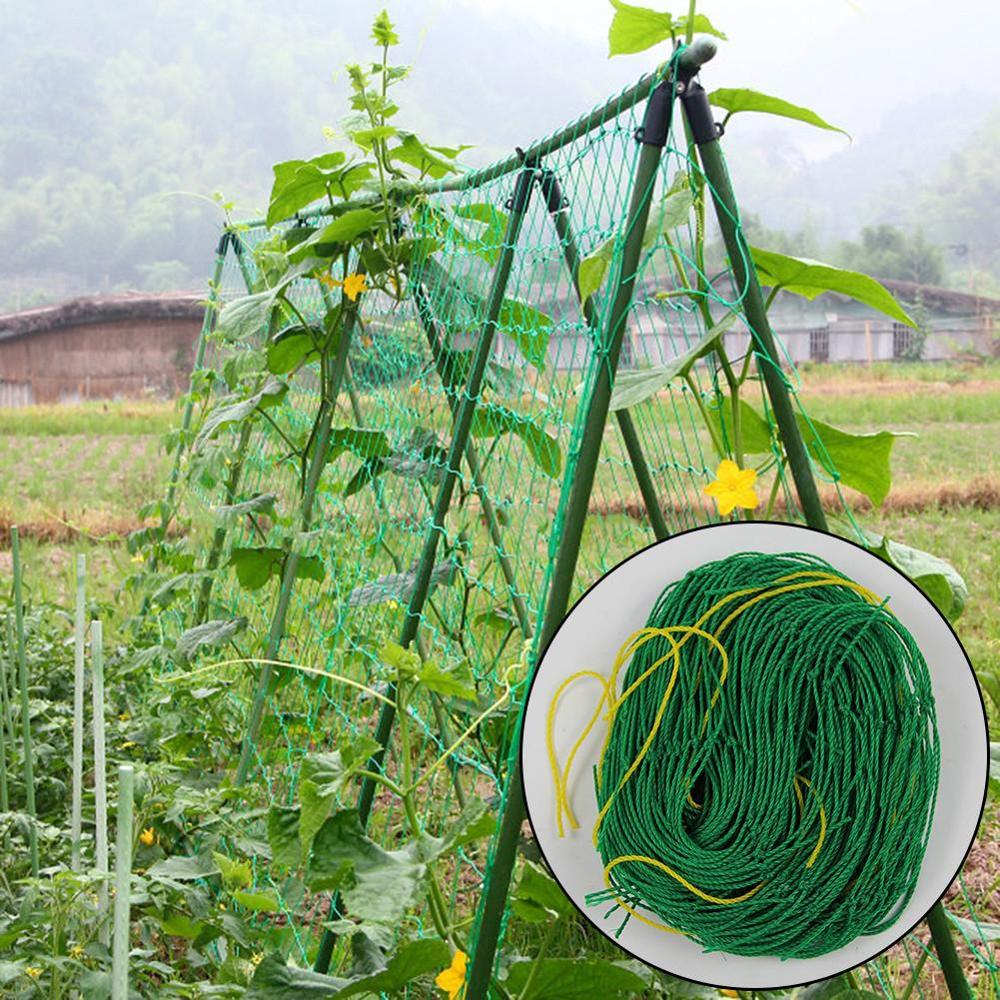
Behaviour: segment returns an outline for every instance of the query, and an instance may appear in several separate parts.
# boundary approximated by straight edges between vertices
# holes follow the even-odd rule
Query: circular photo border
[[[589,922],[632,957],[671,975],[713,987],[766,990],[790,988],[840,975],[895,945],[917,926],[962,870],[984,813],[988,786],[989,744],[985,706],[970,659],[951,624],[913,581],[856,542],[798,524],[756,521],[719,524],[690,529],[636,551],[596,580],[573,605],[542,652],[527,693],[519,748],[528,817],[544,860],[568,898]],[[914,637],[927,660],[936,704],[941,751],[941,780],[926,853],[913,897],[892,927],[878,935],[859,937],[840,949],[806,960],[707,952],[683,934],[668,934],[631,919],[616,938],[620,921],[603,921],[606,907],[587,907],[585,894],[604,887],[601,861],[590,836],[597,810],[590,776],[604,733],[597,725],[579,750],[568,787],[581,826],[560,839],[556,829],[553,788],[546,747],[546,716],[556,689],[571,674],[582,669],[608,670],[623,639],[644,625],[651,607],[666,585],[703,564],[740,552],[807,552],[821,557],[852,579],[889,598],[892,609]],[[562,757],[593,711],[596,696],[590,684],[566,691],[556,718],[555,736]],[[606,623],[603,632],[594,623]]]

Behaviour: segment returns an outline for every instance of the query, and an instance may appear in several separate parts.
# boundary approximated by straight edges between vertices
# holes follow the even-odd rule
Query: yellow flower
[[[118,716],[120,722],[124,723],[130,721],[131,717],[130,713],[126,711],[122,713]]]
[[[363,274],[354,273],[347,276],[342,283],[344,293],[350,301],[355,302],[359,295],[367,290],[366,276]]]
[[[398,602],[394,599],[390,599],[387,603],[387,607],[392,611],[397,610],[399,606]]]
[[[138,552],[131,557],[131,563],[142,564],[145,560],[145,556],[140,552]]]
[[[139,839],[141,843],[147,846],[152,846],[156,840],[155,830],[151,827],[150,828],[144,829],[140,835]]]
[[[723,988],[719,991],[722,996],[729,997],[739,997],[739,993],[735,990]]]
[[[137,747],[137,744],[135,741],[127,740],[118,745],[120,750],[125,750]]]
[[[84,955],[84,949],[81,945],[77,944],[70,947],[69,956],[75,959],[81,959]]]
[[[467,956],[462,950],[457,950],[453,957],[451,965],[448,969],[443,970],[435,979],[435,985],[448,994],[449,1000],[457,1000],[464,992],[467,961]]]
[[[33,966],[29,966],[25,968],[25,973],[32,979],[37,979],[41,976],[42,972],[41,968]]]
[[[753,510],[759,503],[759,498],[753,487],[757,477],[756,471],[752,469],[741,470],[732,460],[726,459],[719,464],[716,473],[716,480],[704,488],[705,493],[715,498],[720,515],[725,516],[729,514],[737,507]]]
[[[252,966],[256,967],[260,964],[264,957],[264,952],[256,952],[251,956],[249,960]]]
[[[331,290],[333,290],[340,283],[332,277],[329,273],[321,274],[318,279],[324,286]]]

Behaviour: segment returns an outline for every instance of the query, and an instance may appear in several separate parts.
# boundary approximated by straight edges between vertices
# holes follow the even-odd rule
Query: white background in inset
[[[842,949],[810,959],[782,959],[706,953],[692,940],[630,920],[617,943],[643,961],[682,977],[716,985],[749,988],[777,988],[831,977],[880,953],[919,920],[946,888],[967,852],[978,822],[986,784],[988,739],[982,704],[973,674],[957,639],[920,590],[877,557],[837,537],[791,525],[763,523],[721,525],[677,536],[643,551],[607,575],[575,606],[546,651],[528,697],[522,746],[525,788],[531,823],[545,857],[565,891],[600,930],[611,938],[623,918],[620,910],[604,921],[609,904],[587,907],[585,894],[603,888],[602,862],[590,839],[597,812],[592,774],[606,729],[598,723],[577,755],[568,791],[581,827],[560,839],[556,830],[553,788],[545,741],[546,715],[557,688],[570,674],[586,668],[607,675],[622,641],[644,625],[650,609],[666,584],[699,566],[737,552],[810,552],[825,559],[838,570],[882,596],[916,640],[927,661],[933,684],[941,747],[941,780],[927,853],[913,899],[893,927],[879,935],[858,938]],[[572,684],[559,703],[554,736],[561,763],[590,717],[600,694],[599,684],[593,678]]]

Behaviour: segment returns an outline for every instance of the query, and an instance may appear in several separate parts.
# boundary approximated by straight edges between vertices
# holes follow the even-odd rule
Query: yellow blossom
[[[356,301],[359,295],[367,290],[366,276],[364,274],[354,273],[347,276],[342,283],[344,295],[352,302]]]
[[[399,605],[397,601],[391,598],[387,603],[388,610],[394,611],[398,609]]]
[[[144,829],[140,835],[139,839],[141,843],[147,846],[151,846],[155,843],[156,837],[154,829],[152,827]]]
[[[130,713],[126,711],[122,713],[118,716],[120,722],[124,723],[130,721],[131,717]]]
[[[335,288],[340,283],[328,273],[325,273],[320,275],[318,279],[324,286],[331,290]]]
[[[448,969],[443,970],[435,979],[435,985],[448,994],[448,1000],[455,1000],[464,994],[465,981],[467,962],[467,956],[462,950],[457,950],[453,957],[451,965]]]
[[[138,552],[131,557],[131,563],[142,564],[145,560],[144,555],[140,552]]]
[[[753,487],[757,477],[756,471],[752,469],[740,469],[731,459],[725,459],[719,465],[716,472],[716,480],[704,488],[705,493],[715,498],[720,515],[727,516],[737,507],[753,510],[759,503],[759,498]]]
[[[255,967],[260,964],[264,957],[264,952],[255,952],[249,959],[250,963]]]
[[[27,966],[25,969],[25,973],[32,979],[37,979],[41,976],[42,972],[41,968],[33,966]]]
[[[362,339],[362,346],[366,348],[371,348],[373,344],[373,339],[369,336],[364,336]]]
[[[129,740],[122,742],[119,746],[119,750],[125,750],[133,748],[137,746],[136,742]]]
[[[84,949],[81,945],[77,944],[71,947],[69,951],[70,958],[79,959],[84,956]]]
[[[739,997],[739,993],[735,990],[723,988],[724,989],[720,989],[720,995],[727,997]]]

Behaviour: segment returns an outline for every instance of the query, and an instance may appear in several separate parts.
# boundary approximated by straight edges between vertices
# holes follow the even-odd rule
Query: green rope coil
[[[940,753],[931,683],[921,649],[886,606],[815,555],[742,553],[699,567],[665,589],[648,616],[647,628],[696,625],[719,640],[728,655],[728,669],[714,644],[692,633],[675,656],[670,638],[658,635],[636,649],[619,688],[623,692],[660,658],[667,659],[615,707],[604,758],[597,772],[597,806],[606,811],[597,828],[596,845],[608,871],[609,889],[588,895],[589,904],[604,901],[648,915],[699,942],[706,950],[805,959],[838,949],[859,936],[879,933],[894,924],[912,897],[925,852],[937,793]],[[733,598],[706,616],[726,596],[753,588],[772,595],[758,600],[724,624],[728,617],[755,594]],[[657,860],[674,874],[641,860],[618,861],[630,855]],[[660,710],[663,716],[645,755],[641,755]],[[808,585],[824,576],[848,582]]]

